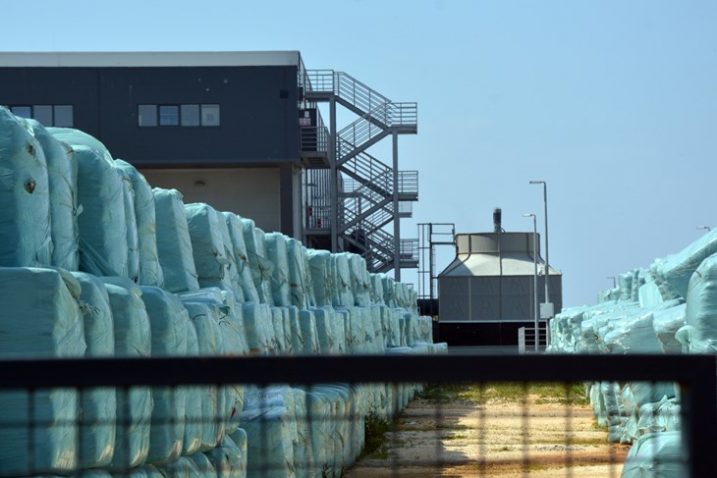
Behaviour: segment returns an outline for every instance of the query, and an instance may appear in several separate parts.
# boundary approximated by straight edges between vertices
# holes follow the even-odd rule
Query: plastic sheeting
[[[74,159],[74,151],[68,144],[58,141],[36,120],[28,119],[27,123],[32,127],[35,136],[43,150],[47,166],[49,185],[50,217],[52,244],[52,265],[68,270],[77,270],[79,266],[79,234],[77,218],[81,211],[77,201],[77,165]]]
[[[128,277],[128,252],[123,179],[111,161],[87,146],[73,146],[78,167],[78,200],[84,211],[78,218],[80,237],[79,249],[80,255],[80,270],[99,276],[115,276]]]
[[[128,257],[127,258],[127,276],[138,284],[140,280],[140,261],[139,242],[135,206],[135,194],[132,179],[125,168],[120,168],[115,165],[116,169],[122,180],[122,186],[124,209],[124,214],[126,225],[126,236]]]
[[[181,193],[174,189],[153,188],[157,223],[157,249],[164,279],[164,288],[171,292],[181,292],[199,289],[198,277],[193,255],[192,244],[186,217]]]
[[[247,469],[247,439],[245,431],[239,427],[231,436],[226,436],[223,440],[220,446],[208,453],[208,457],[215,467],[216,471],[216,476],[222,478],[242,478],[246,477]]]
[[[0,266],[10,267],[33,266],[49,266],[51,262],[52,247],[51,238],[48,172],[43,150],[28,124],[12,115],[8,109],[0,106],[0,205]]]
[[[139,284],[144,285],[163,286],[164,281],[157,249],[157,237],[155,204],[151,186],[140,172],[130,164],[120,159],[116,159],[115,164],[131,182],[134,194],[134,209],[136,222],[139,258]]]
[[[273,304],[277,306],[287,306],[291,305],[289,281],[289,269],[287,245],[288,238],[283,234],[275,232],[265,234],[264,238],[267,257],[273,264],[271,279],[271,288],[273,300]]]
[[[71,275],[50,269],[20,268],[0,268],[0,330],[0,359],[30,358],[54,358],[83,357],[86,349],[83,321],[78,302],[80,287]],[[33,395],[33,417],[28,416],[30,397],[26,391],[0,392],[0,423],[3,433],[0,443],[0,476],[14,476],[28,474],[28,465],[37,472],[61,472],[75,469],[78,460],[75,444],[78,437],[77,416],[77,391],[65,389],[37,390]]]
[[[191,327],[188,314],[178,297],[159,288],[151,286],[141,286],[142,297],[150,322],[152,357],[183,356],[187,354],[187,340],[188,328]],[[182,387],[154,387],[152,391],[154,402],[151,425],[150,446],[148,457],[148,463],[161,464],[170,462],[178,457],[182,451],[185,428],[183,419],[186,412],[186,389]],[[189,439],[201,440],[201,430],[194,430],[198,435]]]
[[[73,149],[77,146],[83,146],[95,151],[109,162],[114,161],[110,153],[104,144],[96,138],[80,130],[71,128],[57,127],[48,127],[47,131],[57,139],[70,145]]]
[[[247,250],[248,260],[256,290],[258,293],[260,302],[273,305],[273,301],[271,284],[272,274],[272,264],[267,258],[265,247],[264,233],[261,229],[256,227],[254,221],[242,217],[244,239]]]
[[[316,303],[319,306],[330,306],[333,302],[335,273],[331,266],[331,254],[329,251],[308,249],[307,253],[309,261],[309,272],[311,276]]]
[[[690,353],[717,353],[717,253],[705,259],[697,269],[690,280],[686,307],[686,326],[680,330],[682,340]]]
[[[253,280],[251,267],[249,262],[248,253],[244,237],[243,225],[240,217],[230,212],[223,212],[227,224],[237,268],[238,281],[241,287],[245,301],[250,302],[259,302],[260,298]]]
[[[125,357],[146,358],[151,356],[151,332],[149,320],[143,301],[140,288],[127,279],[114,278],[114,279],[103,278],[105,282],[113,317],[116,357]],[[117,423],[127,423],[127,426],[117,427],[115,450],[111,466],[120,469],[139,466],[146,460],[149,451],[150,439],[150,423],[153,406],[152,394],[148,387],[134,387],[125,392],[117,391]],[[106,283],[109,279],[113,283]]]
[[[625,460],[621,478],[642,478],[646,477],[657,478],[683,478],[689,474],[685,461],[686,454],[683,446],[680,432],[666,432],[643,435],[631,448]]]
[[[233,284],[229,281],[228,270],[230,263],[226,255],[222,233],[220,227],[224,222],[222,216],[209,205],[202,203],[185,204],[185,212],[192,244],[193,255],[200,286],[204,287],[221,286],[231,289]]]
[[[85,390],[82,395],[81,407],[83,415],[81,429],[80,458],[82,467],[97,467],[109,465],[115,449],[116,392],[114,388],[97,388]],[[72,274],[81,286],[81,294],[79,298],[79,305],[83,316],[85,339],[87,345],[86,356],[95,358],[102,357],[112,357],[115,353],[115,344],[113,320],[108,294],[105,284],[98,278],[82,272],[73,272]]]

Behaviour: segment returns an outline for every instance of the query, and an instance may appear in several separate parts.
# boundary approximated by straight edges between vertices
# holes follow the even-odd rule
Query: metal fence
[[[692,477],[714,476],[717,469],[717,372],[715,356],[681,355],[582,356],[548,355],[523,356],[453,355],[197,358],[14,360],[0,361],[0,401],[27,407],[12,417],[0,411],[0,453],[8,453],[8,439],[25,437],[12,443],[25,458],[29,469],[16,474],[0,471],[0,476],[30,476],[53,471],[35,467],[37,456],[47,446],[38,437],[47,432],[49,411],[42,408],[48,391],[75,390],[81,396],[77,403],[77,446],[83,442],[88,418],[81,408],[82,396],[102,388],[116,390],[118,397],[128,396],[145,386],[164,393],[179,390],[223,390],[241,383],[246,397],[251,388],[260,400],[272,401],[266,391],[277,384],[288,384],[302,391],[303,402],[284,403],[279,409],[292,411],[293,423],[270,413],[259,413],[261,421],[232,411],[229,415],[215,417],[212,424],[229,427],[225,422],[238,419],[240,426],[254,429],[237,452],[249,455],[234,475],[223,475],[220,466],[232,469],[228,461],[223,465],[218,455],[207,454],[220,476],[270,476],[386,476],[440,476],[452,465],[449,449],[437,446],[432,452],[404,440],[411,432],[410,423],[395,413],[404,406],[397,393],[384,395],[394,400],[386,429],[378,429],[378,435],[391,436],[395,443],[397,428],[409,424],[402,446],[411,453],[374,458],[374,467],[362,475],[362,465],[352,471],[345,470],[358,459],[367,441],[376,438],[370,411],[360,410],[356,402],[344,400],[344,409],[337,409],[331,400],[326,401],[327,416],[317,415],[319,390],[327,390],[326,384],[339,384],[351,394],[405,391],[414,384],[426,384],[437,397],[424,396],[423,401],[430,404],[430,426],[422,431],[441,435],[466,429],[459,421],[445,419],[449,401],[441,392],[459,384],[477,384],[480,394],[493,382],[513,382],[522,387],[520,418],[523,446],[517,448],[519,476],[531,476],[537,469],[525,434],[530,421],[539,419],[531,408],[529,384],[550,382],[564,384],[564,438],[560,444],[565,473],[551,476],[573,476],[575,434],[570,430],[577,398],[570,385],[579,382],[673,382],[679,385],[682,442],[685,453],[680,456]],[[471,466],[469,476],[500,476],[486,457],[490,439],[481,428],[490,412],[490,402],[476,401],[478,438],[473,455],[462,457]],[[295,437],[304,437],[307,452],[294,442],[294,450],[283,450],[292,457],[291,467],[281,453],[269,456],[268,451],[289,444],[275,440],[268,430],[275,425]],[[183,421],[190,424],[189,413],[183,419],[155,413],[150,420],[157,433],[168,430],[161,427]],[[175,464],[163,464],[165,476],[193,476]],[[327,452],[318,435],[341,436]],[[120,421],[118,404],[117,430],[131,425],[128,412]],[[129,472],[121,463],[115,465],[112,477]],[[421,464],[426,474],[415,474],[415,468]],[[342,422],[327,425],[327,417]],[[464,476],[453,471],[446,476]],[[160,395],[155,396],[155,410]]]

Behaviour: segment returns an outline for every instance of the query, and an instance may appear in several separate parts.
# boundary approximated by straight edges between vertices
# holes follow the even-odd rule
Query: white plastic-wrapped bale
[[[316,302],[313,294],[313,290],[309,265],[306,249],[299,240],[288,238],[287,243],[287,247],[289,271],[289,283],[291,304],[301,309],[303,309],[314,306]]]
[[[199,471],[197,478],[217,478],[217,473],[214,465],[205,453],[196,453],[188,457],[194,462],[194,463]]]
[[[79,247],[80,257],[80,270],[99,276],[115,276],[128,277],[128,251],[123,179],[111,161],[96,151],[86,146],[73,146],[78,167],[78,200],[84,209],[78,218],[80,237]]]
[[[139,257],[139,284],[144,285],[150,285],[162,287],[164,283],[161,266],[159,260],[157,248],[157,228],[154,197],[151,187],[144,176],[132,165],[118,158],[114,164],[123,171],[126,177],[130,179],[134,194],[134,208],[137,230]]]
[[[219,322],[220,318],[218,308],[211,307],[208,303],[197,300],[190,300],[184,299],[183,304],[188,312],[191,321],[197,335],[198,347],[200,356],[219,356],[224,355],[224,345]],[[201,395],[199,401],[201,405],[200,419],[202,423],[202,431],[200,445],[200,451],[207,451],[213,449],[219,442],[224,435],[225,426],[222,418],[224,414],[228,416],[231,412],[226,410],[225,390],[219,391],[218,386],[206,386],[200,388]]]
[[[0,205],[0,266],[8,267],[39,266],[50,266],[52,257],[48,173],[43,150],[28,124],[12,115],[8,109],[0,106]]]
[[[311,309],[315,317],[316,329],[319,345],[320,352],[323,354],[337,354],[343,351],[339,349],[339,344],[337,328],[337,317],[333,308],[329,307],[319,307]]]
[[[207,398],[204,388],[196,385],[177,387],[178,391],[184,390],[185,400],[184,429],[182,452],[183,455],[191,455],[200,451],[202,447],[202,443],[204,439],[204,426],[212,427],[213,425],[207,422],[213,421],[214,417],[204,415],[203,400]],[[187,351],[186,355],[190,357],[196,357],[200,355],[199,350],[199,340],[197,332],[190,319],[186,324],[187,338]]]
[[[295,433],[292,432],[292,427],[296,425],[292,409],[283,403],[273,406],[269,405],[264,397],[260,397],[254,402],[248,402],[246,407],[242,414],[242,427],[247,435],[247,476],[252,477],[283,478],[294,478],[294,453],[293,444]]]
[[[264,239],[267,258],[273,264],[271,280],[271,287],[273,300],[273,304],[277,306],[287,306],[291,305],[289,281],[289,268],[287,246],[287,237],[281,233],[275,232],[265,234]]]
[[[200,286],[205,287],[217,286],[229,289],[233,287],[227,272],[230,263],[226,255],[220,224],[224,223],[223,219],[217,211],[207,204],[200,203],[185,204],[185,213],[187,220],[196,270]]]
[[[198,290],[199,286],[189,230],[184,210],[181,193],[174,189],[169,190],[158,188],[153,188],[157,225],[157,245],[158,255],[164,279],[164,288],[171,292],[180,292]]]
[[[284,315],[282,309],[274,306],[271,310],[271,322],[273,334],[271,353],[276,354],[283,354],[290,353],[292,350],[291,344],[285,332],[284,323]]]
[[[349,261],[350,257],[350,253],[338,253],[330,256],[335,272],[336,281],[335,284],[335,294],[333,300],[333,306],[354,306],[354,297],[352,291],[351,274]]]
[[[126,279],[115,278],[109,284],[104,277],[113,319],[116,357],[133,358],[148,358],[151,354],[151,332],[149,320],[142,298],[141,290],[137,285]],[[117,391],[117,422],[125,425],[116,427],[115,450],[111,464],[112,469],[125,469],[139,466],[145,462],[148,454],[150,442],[150,423],[153,405],[152,395],[149,387],[133,387],[125,391]]]
[[[273,300],[271,287],[272,269],[272,265],[266,255],[264,238],[265,234],[261,229],[256,227],[253,220],[245,218],[241,218],[243,229],[244,239],[247,250],[248,259],[255,287],[258,293],[260,302],[273,305]]]
[[[153,286],[141,286],[142,297],[149,319],[151,331],[151,348],[153,357],[185,356],[187,352],[187,336],[190,325],[188,313],[177,296]],[[168,463],[178,458],[182,451],[185,432],[183,419],[186,412],[186,389],[182,387],[154,387],[152,391],[154,402],[152,414],[149,455],[147,459],[149,463],[156,464]],[[198,430],[198,436],[191,439],[201,440],[201,430]]]
[[[253,280],[251,268],[249,262],[248,253],[244,237],[243,225],[240,217],[230,212],[223,212],[227,224],[237,266],[238,280],[242,290],[245,302],[259,302],[260,298]]]
[[[116,392],[114,388],[92,388],[84,391],[81,399],[82,418],[80,451],[81,467],[99,467],[109,465],[115,449],[116,422]],[[95,358],[115,356],[114,326],[108,293],[105,285],[99,278],[83,272],[73,272],[72,274],[81,286],[79,302],[84,324],[85,340],[87,345],[86,356]]]
[[[664,353],[678,353],[682,351],[682,347],[676,336],[678,330],[686,324],[686,303],[680,303],[676,300],[672,300],[664,303],[664,307],[659,308],[653,312],[653,325],[656,336],[661,348]]]
[[[371,280],[367,268],[365,259],[359,255],[355,254],[351,254],[349,257],[349,262],[352,290],[355,300],[354,305],[362,307],[366,307],[370,305],[371,301]]]
[[[32,129],[43,150],[47,166],[49,185],[50,216],[52,245],[52,265],[68,270],[77,270],[79,266],[79,232],[77,218],[81,210],[77,202],[77,165],[74,159],[74,151],[69,145],[56,139],[35,119],[26,120]]]
[[[188,457],[183,456],[161,467],[160,470],[163,476],[175,478],[196,478],[200,476],[201,472],[193,460]]]
[[[247,439],[245,431],[239,428],[230,435],[223,438],[222,444],[207,454],[208,457],[216,469],[216,476],[223,478],[245,478],[247,470]]]
[[[678,331],[678,340],[685,344],[688,351],[692,353],[717,353],[717,253],[705,259],[699,266],[690,280],[687,294],[686,313],[686,325]]]
[[[621,478],[641,478],[645,477],[658,478],[681,478],[689,475],[685,458],[686,454],[681,432],[665,432],[661,433],[650,433],[639,438],[629,451],[624,463]]]
[[[126,169],[118,166],[115,161],[115,167],[119,175],[122,179],[122,183],[124,210],[124,214],[126,225],[126,236],[128,257],[127,258],[127,276],[136,283],[140,283],[140,256],[138,230],[135,205],[135,193],[132,179]]]
[[[80,294],[79,284],[69,274],[50,269],[22,268],[0,268],[0,338],[0,359],[32,358],[60,358],[83,357],[86,348],[82,315],[77,301]],[[78,458],[76,445],[78,437],[77,391],[70,389],[35,390],[31,397],[27,391],[0,392],[0,427],[3,431],[0,441],[0,476],[22,476],[32,473],[72,472],[78,466]],[[31,408],[35,413],[29,415]]]
[[[273,334],[272,327],[272,312],[271,307],[266,304],[258,303],[245,303],[243,306],[243,315],[244,329],[246,333],[246,340],[249,348],[249,352],[253,354],[266,354],[272,347],[272,338]]]
[[[316,302],[317,306],[331,306],[333,302],[335,283],[335,270],[332,266],[330,251],[309,249],[307,253],[309,261],[309,270]]]
[[[301,332],[301,336],[303,340],[303,351],[295,351],[295,353],[302,353],[306,355],[311,355],[318,354],[321,350],[319,338],[316,323],[315,315],[313,311],[305,309],[301,309],[299,312],[299,321]]]
[[[233,292],[238,303],[247,302],[241,282],[241,277],[238,266],[238,263],[230,233],[229,226],[223,213],[217,212],[218,222],[224,248],[224,255],[228,263],[225,269],[225,275],[224,282]]]
[[[383,286],[382,275],[375,273],[370,273],[371,293],[371,300],[373,304],[384,305],[384,299]]]
[[[653,261],[650,271],[660,289],[663,299],[680,298],[687,298],[689,283],[693,274],[704,260],[717,252],[717,228],[707,233],[678,253]]]
[[[47,130],[51,135],[57,139],[70,145],[73,149],[77,146],[84,146],[97,152],[101,157],[105,158],[108,162],[112,162],[113,159],[110,153],[106,147],[100,140],[85,132],[77,129],[61,127],[48,127]]]

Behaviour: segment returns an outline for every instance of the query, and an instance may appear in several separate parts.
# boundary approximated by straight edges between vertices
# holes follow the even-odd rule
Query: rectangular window
[[[11,109],[12,113],[17,116],[25,118],[32,118],[32,107],[30,106],[12,106]]]
[[[73,105],[54,105],[54,126],[63,127],[71,127],[74,125],[73,110]]]
[[[181,125],[190,127],[199,126],[200,124],[199,105],[193,104],[194,105],[189,104],[185,105],[181,105]]]
[[[152,127],[157,126],[157,105],[138,105],[138,125],[141,127]]]
[[[33,118],[45,126],[53,126],[53,109],[52,105],[33,105]]]
[[[159,108],[159,126],[179,126],[179,107],[175,105],[160,105]]]
[[[201,120],[202,126],[220,126],[220,109],[218,104],[206,104],[201,106]]]

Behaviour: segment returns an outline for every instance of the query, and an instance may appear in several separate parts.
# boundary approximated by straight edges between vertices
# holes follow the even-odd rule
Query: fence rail
[[[692,478],[713,476],[717,466],[717,386],[717,360],[714,355],[547,355],[525,356],[456,355],[374,356],[336,356],[207,358],[84,359],[0,360],[0,391],[24,389],[30,392],[46,388],[61,387],[85,388],[109,386],[113,387],[242,384],[268,385],[275,384],[307,385],[337,382],[354,384],[369,383],[433,383],[542,382],[617,381],[676,382],[680,386],[683,442],[688,453],[688,461]]]

